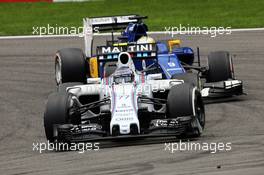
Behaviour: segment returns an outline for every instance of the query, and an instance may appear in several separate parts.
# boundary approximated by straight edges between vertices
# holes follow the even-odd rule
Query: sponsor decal
[[[175,67],[176,66],[174,62],[168,62],[168,66],[171,67]]]
[[[121,118],[117,118],[114,120],[119,121],[132,121],[133,119],[133,117],[123,117]]]
[[[112,53],[112,54],[116,53],[125,52],[123,51],[130,52],[145,52],[154,51],[152,50],[156,47],[154,47],[154,44],[138,44],[134,45],[123,46],[104,46],[98,47],[98,50],[99,54],[108,54]]]

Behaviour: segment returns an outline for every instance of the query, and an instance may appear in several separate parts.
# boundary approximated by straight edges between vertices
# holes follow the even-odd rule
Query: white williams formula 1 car
[[[117,55],[117,62],[107,62],[108,55],[104,50],[104,55],[99,56],[99,64],[105,62],[104,78],[89,78],[87,84],[77,83],[63,83],[59,85],[58,91],[49,95],[44,116],[44,126],[47,139],[52,142],[56,141],[63,142],[80,142],[96,140],[142,137],[181,136],[190,136],[197,137],[201,135],[205,124],[205,117],[204,106],[200,91],[195,85],[179,79],[163,79],[161,73],[146,74],[146,71],[150,71],[152,67],[148,65],[143,71],[138,71],[135,67],[133,60],[143,58],[137,58],[138,50],[144,48],[144,60],[156,58],[155,44],[137,44],[134,48],[140,48],[132,50],[122,51]],[[97,49],[106,49],[100,47]],[[103,52],[99,50],[98,53]]]

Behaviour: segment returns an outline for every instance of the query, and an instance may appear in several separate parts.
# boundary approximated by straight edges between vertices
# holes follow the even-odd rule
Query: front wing
[[[203,89],[201,91],[202,97],[205,98],[213,98],[230,97],[236,95],[240,95],[244,94],[243,91],[243,82],[240,80],[225,80],[227,81],[223,81],[211,83],[206,83],[203,85]]]
[[[76,125],[68,124],[54,125],[54,136],[58,142],[70,143],[96,141],[112,140],[133,139],[139,138],[158,137],[162,137],[179,136],[186,133],[193,120],[194,116],[187,116],[185,117],[179,117],[175,119],[156,119],[151,122],[149,128],[143,132],[139,134],[133,135],[131,134],[127,135],[123,135],[111,136],[109,132],[106,132],[101,129],[100,125],[96,124],[92,124],[94,126],[89,126],[90,124],[86,124]]]

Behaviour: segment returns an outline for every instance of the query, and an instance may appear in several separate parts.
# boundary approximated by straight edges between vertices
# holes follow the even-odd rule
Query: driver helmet
[[[143,36],[137,40],[138,45],[139,44],[150,43],[156,43],[156,41],[151,37],[147,36]]]

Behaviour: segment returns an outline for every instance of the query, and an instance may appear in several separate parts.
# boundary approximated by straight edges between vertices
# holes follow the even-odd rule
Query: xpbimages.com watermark
[[[78,153],[82,153],[90,151],[98,151],[100,148],[100,144],[99,142],[95,142],[77,143],[53,143],[48,141],[46,142],[36,142],[32,143],[32,150],[36,152],[42,153],[46,151],[78,151]]]
[[[231,27],[209,27],[205,26],[201,27],[197,26],[190,26],[189,24],[185,25],[179,24],[179,26],[165,26],[164,29],[164,33],[173,37],[176,35],[208,35],[213,38],[218,36],[221,35],[230,35],[232,32]],[[33,26],[32,29],[32,34],[41,36],[48,35],[72,35],[82,37],[86,34],[88,34],[92,32],[94,33],[98,33],[100,32],[99,27],[93,27],[95,28],[89,27],[85,28],[81,26],[78,27],[74,26],[62,26],[55,24],[56,25],[46,24],[48,25],[40,26]]]
[[[166,151],[170,153],[175,153],[179,151],[195,151],[193,152],[200,151],[208,151],[213,154],[218,152],[222,152],[231,151],[232,147],[232,143],[230,142],[225,143],[221,142],[213,142],[209,143],[203,142],[202,143],[196,142],[190,142],[189,140],[185,142],[184,142],[180,140],[179,142],[168,143],[164,143],[164,151]]]
[[[85,35],[83,34],[88,34],[92,32],[92,29],[94,33],[99,33],[99,29],[98,27],[92,28],[91,27],[85,28],[81,26],[78,27],[74,26],[61,26],[56,24],[54,25],[48,24],[45,26],[33,26],[32,29],[32,35],[37,35],[41,36],[48,35],[75,35],[73,36],[79,35],[77,36],[82,37]]]
[[[169,36],[173,37],[176,35],[208,35],[213,38],[218,36],[221,35],[230,35],[232,32],[231,27],[209,27],[205,26],[201,27],[197,26],[190,26],[189,24],[185,25],[180,24],[179,26],[165,26],[164,29],[165,33],[171,35]]]

